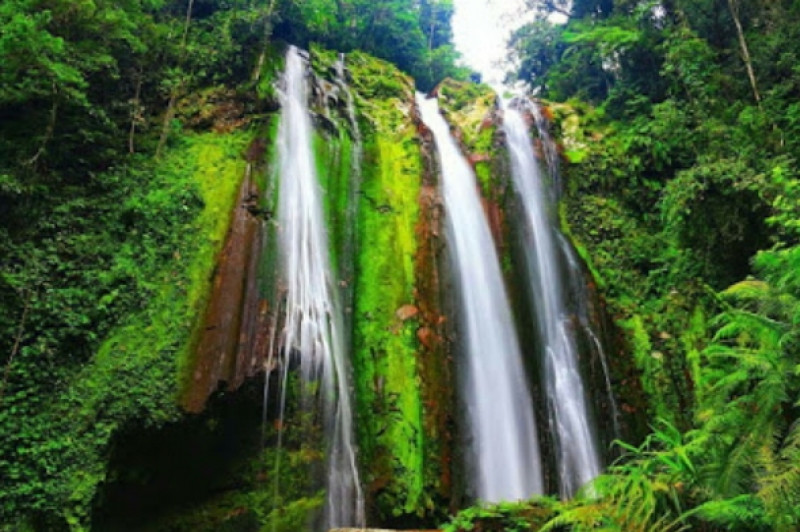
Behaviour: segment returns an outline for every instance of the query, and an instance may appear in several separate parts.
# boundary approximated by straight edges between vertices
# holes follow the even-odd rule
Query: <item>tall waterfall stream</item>
[[[518,341],[495,247],[476,189],[476,177],[450,133],[449,126],[439,112],[437,100],[416,95],[423,121],[433,132],[441,163],[443,192],[450,254],[456,276],[461,305],[465,373],[460,392],[467,409],[472,465],[475,471],[474,487],[477,498],[487,502],[524,499],[543,492],[542,472],[531,395],[525,377],[521,351]]]
[[[278,135],[280,176],[278,220],[282,265],[282,287],[285,291],[284,325],[277,338],[279,351],[285,357],[297,360],[284,360],[284,383],[281,400],[281,413],[285,409],[286,389],[290,365],[297,363],[305,386],[304,401],[310,402],[317,393],[323,402],[324,426],[328,448],[325,519],[325,527],[365,526],[364,500],[356,461],[349,371],[342,311],[330,265],[328,239],[312,145],[312,126],[308,107],[307,64],[296,48],[291,46],[287,54],[283,89],[280,93],[282,108]],[[310,383],[320,383],[317,391]]]
[[[504,108],[504,127],[512,165],[512,177],[524,214],[526,241],[524,247],[532,290],[535,313],[543,350],[543,385],[546,391],[550,428],[555,438],[559,486],[562,497],[571,497],[578,488],[595,478],[600,472],[601,466],[595,438],[591,426],[586,394],[579,369],[576,339],[571,319],[565,305],[565,299],[558,259],[559,250],[556,246],[557,230],[548,215],[548,207],[554,203],[548,196],[552,195],[543,183],[542,174],[536,159],[528,127],[522,114],[515,107]]]

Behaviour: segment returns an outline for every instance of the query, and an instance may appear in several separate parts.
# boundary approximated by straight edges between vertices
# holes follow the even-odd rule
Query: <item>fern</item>
[[[800,499],[800,422],[795,422],[778,453],[769,452],[761,459],[762,473],[759,479],[760,486],[757,495],[764,506],[767,513],[778,530],[786,530],[795,529],[800,523],[800,510],[797,503]]]
[[[709,523],[727,528],[741,530],[743,526],[748,530],[754,532],[758,530],[769,530],[769,525],[765,518],[764,507],[758,498],[749,494],[728,499],[709,501],[684,514],[684,518],[697,517]]]

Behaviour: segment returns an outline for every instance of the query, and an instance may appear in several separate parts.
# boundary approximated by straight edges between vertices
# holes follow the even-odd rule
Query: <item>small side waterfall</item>
[[[417,101],[423,120],[433,133],[441,162],[442,185],[447,223],[449,250],[456,274],[463,318],[462,329],[464,338],[461,343],[465,350],[465,377],[462,381],[461,394],[467,406],[466,415],[470,433],[471,456],[476,475],[476,496],[482,501],[493,502],[524,499],[543,492],[543,480],[531,396],[525,377],[521,354],[496,251],[478,195],[476,177],[459,149],[438,109],[438,102],[418,94]]]
[[[579,260],[573,247],[563,234],[557,232],[560,248],[567,260],[568,272],[568,281],[571,286],[570,290],[575,294],[578,320],[585,337],[589,344],[589,348],[601,365],[605,397],[611,410],[612,419],[611,434],[614,438],[622,438],[622,429],[620,423],[621,415],[614,392],[608,360],[603,341],[601,341],[602,331],[597,329],[597,323],[592,319],[590,307],[593,297],[585,282]]]
[[[346,355],[342,311],[330,266],[328,241],[312,147],[312,127],[308,106],[307,64],[297,49],[291,46],[286,57],[286,67],[280,96],[282,107],[278,136],[279,154],[279,177],[278,236],[280,243],[282,266],[281,272],[282,288],[285,292],[284,324],[276,339],[278,352],[283,356],[284,384],[281,401],[281,411],[285,405],[286,384],[290,366],[297,366],[302,377],[304,400],[308,407],[314,406],[311,399],[320,398],[324,411],[324,428],[328,447],[327,498],[325,513],[325,527],[364,526],[364,500],[356,463],[348,361]]]
[[[511,159],[513,180],[525,217],[525,250],[540,337],[543,345],[543,382],[548,400],[549,423],[556,441],[556,455],[561,497],[570,497],[583,485],[595,478],[602,470],[595,436],[591,428],[587,397],[579,370],[575,327],[565,307],[565,295],[559,268],[559,250],[556,244],[557,230],[547,213],[553,203],[545,186],[537,163],[527,125],[523,116],[517,109],[505,108],[504,113],[504,127]],[[549,155],[545,146],[545,159]]]

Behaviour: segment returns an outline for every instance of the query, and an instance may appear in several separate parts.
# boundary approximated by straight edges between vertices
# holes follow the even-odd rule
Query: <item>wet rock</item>
[[[246,378],[255,374],[260,368],[263,355],[257,347],[259,343],[259,331],[265,330],[266,308],[259,298],[257,289],[258,269],[262,238],[260,220],[251,212],[254,205],[253,198],[259,197],[249,169],[239,190],[239,199],[224,246],[218,257],[210,294],[202,326],[197,334],[191,372],[192,378],[183,394],[182,403],[186,411],[198,413],[203,410],[209,396],[217,390],[221,382],[226,383],[228,390],[236,390]]]
[[[395,316],[402,321],[406,321],[418,315],[419,314],[419,310],[416,306],[412,305],[403,305],[395,311]]]

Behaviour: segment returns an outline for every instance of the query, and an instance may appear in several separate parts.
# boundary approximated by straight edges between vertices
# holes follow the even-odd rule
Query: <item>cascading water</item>
[[[574,249],[564,235],[557,232],[560,248],[567,260],[568,274],[568,280],[574,295],[579,323],[592,353],[600,362],[606,399],[611,410],[612,430],[611,435],[615,438],[622,438],[622,432],[620,424],[620,411],[614,394],[614,390],[612,385],[608,360],[601,338],[601,333],[596,330],[596,324],[591,317],[590,304],[593,298],[584,280],[581,265]]]
[[[465,377],[462,384],[462,396],[467,406],[467,418],[471,439],[471,455],[477,478],[475,489],[478,499],[488,502],[524,499],[543,492],[541,466],[531,396],[525,377],[520,350],[494,244],[476,189],[476,177],[450,134],[449,127],[439,112],[437,100],[418,94],[417,101],[423,121],[433,132],[441,163],[443,192],[450,254],[457,278],[463,318],[464,346],[466,353]]]
[[[328,448],[327,491],[325,526],[364,526],[364,500],[356,463],[348,369],[341,311],[329,262],[328,241],[312,147],[312,127],[308,106],[307,66],[305,61],[296,48],[290,47],[286,57],[286,65],[280,97],[282,106],[278,136],[279,156],[279,175],[278,238],[280,242],[282,265],[282,287],[285,291],[284,325],[277,339],[279,352],[283,355],[284,383],[281,400],[281,416],[285,407],[286,385],[290,365],[298,365],[307,401],[309,394],[319,395],[323,403],[325,431]]]
[[[565,306],[565,298],[559,271],[559,256],[554,241],[558,232],[548,215],[548,192],[545,188],[524,117],[517,109],[504,108],[504,127],[511,159],[513,180],[524,212],[526,241],[524,245],[540,337],[543,345],[543,377],[548,403],[549,420],[556,442],[556,456],[559,475],[560,492],[563,497],[570,497],[583,485],[595,478],[602,470],[595,437],[591,428],[586,395],[579,369],[575,331]]]

